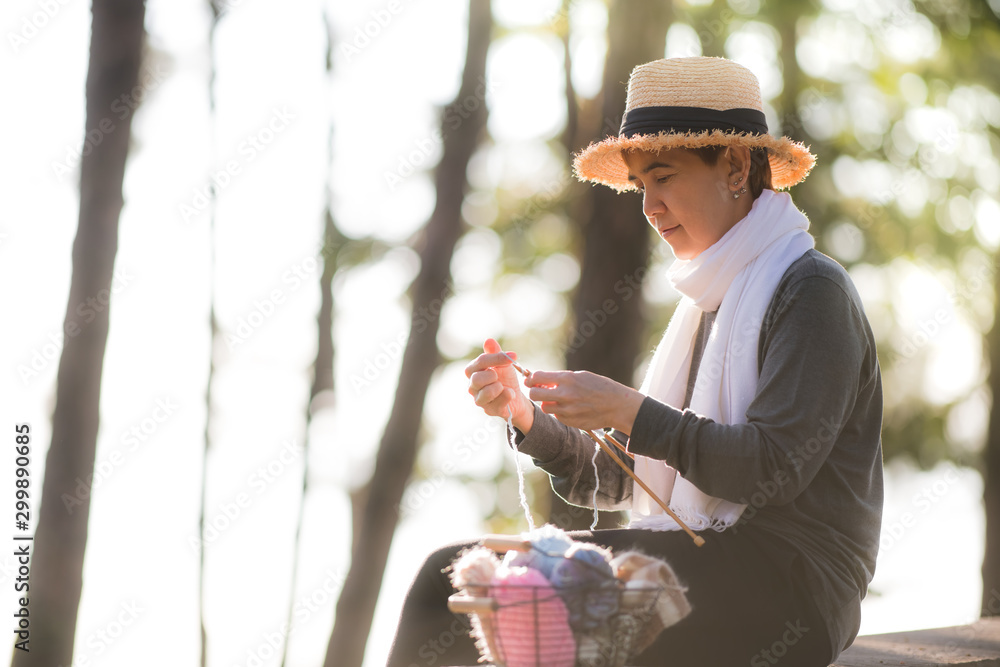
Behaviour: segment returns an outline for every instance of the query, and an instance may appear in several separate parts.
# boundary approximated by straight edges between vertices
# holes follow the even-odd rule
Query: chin
[[[683,245],[679,247],[675,246],[668,241],[668,245],[670,245],[672,252],[676,259],[681,260],[689,260],[698,256],[699,252],[695,252],[690,248]]]

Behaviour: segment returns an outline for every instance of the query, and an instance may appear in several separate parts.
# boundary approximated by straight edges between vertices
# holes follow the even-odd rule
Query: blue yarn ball
[[[586,631],[596,629],[618,610],[618,583],[610,566],[611,554],[602,547],[587,543],[574,543],[565,556],[553,569],[550,580],[563,599],[569,612],[571,628],[578,631]]]
[[[530,567],[540,572],[551,581],[552,571],[555,566],[564,560],[564,555],[575,543],[562,530],[548,524],[522,536],[531,543],[531,550],[524,552],[509,552],[503,562],[509,566]]]

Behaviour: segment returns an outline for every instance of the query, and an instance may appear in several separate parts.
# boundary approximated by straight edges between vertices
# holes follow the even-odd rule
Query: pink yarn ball
[[[526,567],[504,567],[495,573],[491,587],[492,597],[496,600],[495,625],[501,661],[508,667],[573,667],[575,663],[576,644],[570,627],[566,606],[546,578],[539,571]]]

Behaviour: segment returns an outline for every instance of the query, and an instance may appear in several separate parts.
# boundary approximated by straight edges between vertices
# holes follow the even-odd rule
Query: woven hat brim
[[[752,148],[768,148],[772,178],[772,184],[775,189],[788,188],[804,180],[815,164],[816,159],[805,145],[785,137],[778,138],[768,134],[763,135],[728,132],[716,130],[702,132],[645,134],[625,138],[611,137],[591,144],[574,158],[574,171],[579,179],[607,185],[619,192],[638,189],[628,179],[628,168],[622,156],[622,150],[631,149],[653,152],[675,148],[697,148],[711,146],[743,145]]]

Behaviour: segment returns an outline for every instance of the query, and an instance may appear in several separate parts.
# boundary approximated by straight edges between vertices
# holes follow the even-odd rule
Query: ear
[[[727,170],[728,186],[730,190],[734,192],[747,185],[747,181],[751,163],[751,156],[750,149],[745,146],[728,146],[724,154],[724,164]]]

